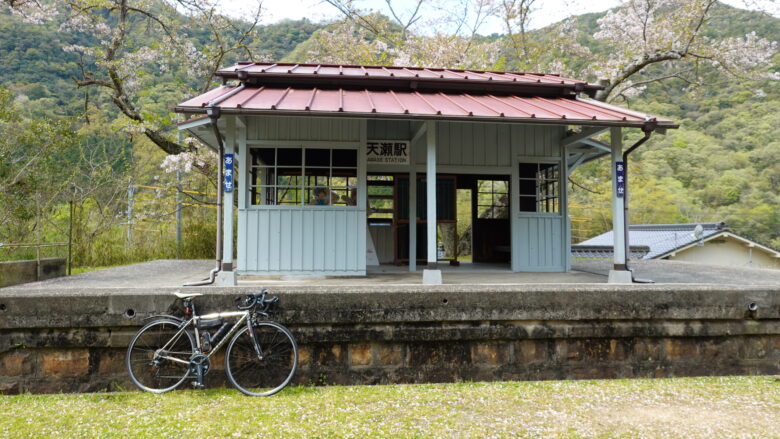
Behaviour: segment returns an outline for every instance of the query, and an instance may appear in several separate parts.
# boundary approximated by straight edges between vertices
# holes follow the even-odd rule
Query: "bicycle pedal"
[[[205,388],[205,385],[196,381],[193,381],[191,386],[202,389]]]

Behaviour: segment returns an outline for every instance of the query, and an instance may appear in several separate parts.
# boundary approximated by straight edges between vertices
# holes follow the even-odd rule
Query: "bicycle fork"
[[[253,343],[254,348],[259,360],[264,360],[264,355],[261,348],[254,331],[253,326],[251,320],[253,319],[247,319],[248,330]]]

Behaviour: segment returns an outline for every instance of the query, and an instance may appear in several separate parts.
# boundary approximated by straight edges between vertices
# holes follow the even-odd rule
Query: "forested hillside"
[[[132,125],[112,101],[112,93],[102,88],[78,87],[72,78],[85,79],[85,72],[104,68],[97,58],[71,48],[100,45],[94,36],[54,20],[31,24],[3,9],[0,13],[0,222],[0,242],[62,241],[67,229],[67,201],[74,200],[78,265],[110,264],[157,257],[208,257],[212,251],[213,210],[208,208],[214,188],[206,155],[190,151],[199,170],[180,177],[159,167],[167,155],[144,135],[139,125],[155,125],[163,135],[174,138],[172,107],[186,96],[196,94],[208,78],[193,78],[182,73],[196,62],[173,56],[161,67],[147,68],[155,59],[140,59],[133,104],[141,111],[143,122]],[[632,223],[725,221],[738,232],[775,247],[780,246],[780,80],[717,76],[711,63],[697,64],[699,85],[675,76],[643,85],[615,103],[677,120],[681,129],[655,136],[631,157]],[[241,49],[226,51],[220,62],[227,65],[238,59],[268,60],[310,61],[324,55],[322,50],[353,50],[369,62],[394,62],[381,48],[375,53],[339,41],[333,35],[345,22],[316,24],[302,19],[254,27]],[[608,167],[604,161],[585,164],[571,176],[572,216],[579,218],[574,235],[583,239],[611,228]],[[717,5],[705,33],[708,38],[742,37],[751,32],[774,43],[780,40],[780,20],[764,14]],[[580,71],[588,61],[565,50],[551,49],[561,24],[528,33],[528,43],[539,49],[540,58],[555,56],[562,67]],[[602,40],[594,38],[604,13],[578,16],[566,24],[578,43],[597,55],[610,55]],[[517,69],[520,64],[503,34],[474,39],[488,49],[496,48],[495,55],[478,54],[476,64],[498,69]],[[188,195],[185,219],[190,233],[181,249],[173,244],[172,188],[179,185],[198,193]],[[149,32],[150,20],[137,19],[131,23],[128,47],[148,46],[158,51],[160,36]],[[213,34],[185,23],[191,18],[164,11],[171,23],[183,24],[185,43],[195,46],[213,44]],[[126,230],[127,187],[132,184],[156,188],[137,192],[135,245],[127,246]],[[432,66],[454,67],[440,46],[429,59]],[[664,73],[661,64],[647,69],[634,77],[634,83]],[[367,34],[360,37],[379,48],[387,44]],[[642,134],[628,129],[627,145]],[[780,71],[780,55],[773,55],[773,71]],[[227,19],[226,32],[240,34]],[[452,40],[452,52],[461,47]]]

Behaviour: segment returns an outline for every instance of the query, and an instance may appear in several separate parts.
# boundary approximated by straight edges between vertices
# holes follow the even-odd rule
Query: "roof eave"
[[[616,121],[585,119],[565,119],[527,118],[515,118],[492,116],[471,116],[437,115],[392,113],[352,112],[336,112],[281,110],[276,110],[221,108],[222,114],[247,115],[325,117],[336,117],[382,119],[404,119],[468,121],[515,123],[552,125],[597,126],[639,128],[645,127],[648,123],[653,123],[657,127],[673,129],[680,125],[663,121]],[[177,106],[174,111],[178,113],[191,114],[205,114],[205,107],[185,107]]]

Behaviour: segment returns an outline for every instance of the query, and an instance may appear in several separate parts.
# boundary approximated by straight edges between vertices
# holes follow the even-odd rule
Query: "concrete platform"
[[[654,279],[658,284],[606,285],[607,261],[578,261],[571,273],[513,273],[496,266],[466,265],[442,268],[443,285],[422,285],[421,273],[408,273],[401,267],[382,267],[361,278],[243,278],[236,287],[181,287],[182,282],[201,280],[212,267],[212,262],[163,260],[96,271],[58,279],[0,289],[0,393],[92,391],[131,387],[124,365],[125,350],[132,336],[149,318],[163,313],[184,316],[180,301],[170,293],[180,290],[206,293],[196,301],[201,312],[233,310],[235,297],[267,286],[281,301],[272,318],[290,327],[300,346],[300,367],[294,382],[306,385],[313,383],[360,384],[511,380],[581,379],[712,375],[773,374],[780,373],[780,271],[712,267],[668,261],[648,261],[635,264],[638,277]],[[210,373],[207,385],[224,385],[224,373]]]
[[[204,279],[215,263],[209,260],[158,260],[142,263],[105,269],[0,289],[0,293],[15,291],[43,292],[70,289],[94,289],[109,290],[116,288],[176,288],[185,283]],[[445,265],[440,266],[444,285],[511,285],[548,284],[606,284],[611,262],[604,260],[583,260],[573,262],[571,271],[567,273],[511,273],[506,266],[487,264],[462,264],[457,267]],[[650,260],[632,262],[636,278],[650,280],[658,284],[691,284],[747,286],[775,286],[780,288],[780,270],[714,266],[675,261]],[[247,276],[239,278],[239,286],[353,286],[357,287],[389,285],[422,285],[422,269],[415,273],[409,273],[405,267],[389,266],[371,268],[366,277],[279,277]],[[217,288],[209,286],[197,288]]]

